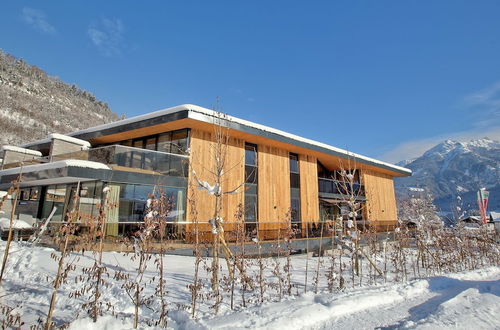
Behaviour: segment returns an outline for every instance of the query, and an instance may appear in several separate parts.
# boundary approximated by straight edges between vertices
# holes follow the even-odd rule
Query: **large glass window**
[[[186,165],[181,158],[154,152],[155,151],[166,153],[185,155],[188,148],[189,129],[182,129],[175,131],[167,132],[155,135],[117,142],[118,144],[152,151],[148,152],[143,150],[139,151],[129,150],[121,150],[118,155],[118,164],[123,166],[156,171],[169,175],[176,176],[181,176],[185,175],[185,169]]]
[[[245,197],[244,195],[245,212],[244,217],[246,222],[255,224],[258,218],[258,173],[257,150],[257,145],[249,143],[245,143]],[[247,228],[252,230],[255,228]]]
[[[186,152],[187,148],[187,142],[188,134],[187,130],[183,130],[179,131],[176,131],[172,132],[172,139],[170,153],[180,154],[184,154]]]
[[[290,166],[290,184],[291,206],[291,221],[298,224],[301,220],[300,195],[300,183],[299,160],[299,155],[292,153],[289,154]]]
[[[155,191],[155,195],[158,199],[162,190],[166,199],[167,197],[170,210],[166,216],[167,221],[175,222],[185,220],[185,188],[170,187],[164,186],[157,186],[130,184],[120,184],[120,197],[118,214],[119,218],[119,222],[142,222],[147,211],[147,200]]]
[[[47,219],[55,206],[57,208],[53,216],[51,221],[55,222],[59,222],[63,220],[62,218],[63,216],[65,200],[66,200],[66,185],[52,185],[47,187],[44,201],[42,209],[42,219]]]
[[[177,154],[185,154],[188,146],[189,129],[182,129],[180,130],[167,132],[155,135],[144,137],[136,138],[132,140],[126,140],[117,143],[121,145],[144,149]]]
[[[101,203],[102,186],[102,182],[95,182],[88,182],[82,183],[80,187],[79,207],[80,217],[85,218],[97,217],[99,213],[99,207]]]

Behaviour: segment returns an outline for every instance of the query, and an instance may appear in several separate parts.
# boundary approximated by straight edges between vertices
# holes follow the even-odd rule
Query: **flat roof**
[[[412,171],[409,169],[342,149],[323,143],[302,137],[280,130],[225,114],[221,117],[217,111],[190,104],[184,104],[129,118],[106,124],[101,125],[67,134],[69,136],[85,140],[89,140],[95,138],[123,132],[130,130],[187,118],[212,124],[217,123],[229,128],[295,145],[308,149],[313,149],[328,154],[345,158],[352,158],[356,161],[393,171],[406,176],[411,175]],[[22,145],[23,148],[28,148],[47,143],[49,139],[44,139]]]

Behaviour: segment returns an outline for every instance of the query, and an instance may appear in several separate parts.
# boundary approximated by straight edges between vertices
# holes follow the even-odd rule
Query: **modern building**
[[[224,195],[223,219],[226,233],[230,235],[235,223],[245,222],[247,229],[257,232],[262,239],[275,238],[279,230],[293,226],[301,237],[311,234],[321,221],[353,217],[360,223],[381,230],[389,229],[396,224],[397,216],[393,178],[411,175],[410,170],[255,123],[225,115],[194,105],[181,105],[174,107],[63,135],[54,133],[46,139],[32,142],[18,147],[4,146],[1,152],[3,162],[0,174],[0,190],[7,190],[21,174],[21,191],[16,208],[17,217],[31,223],[47,218],[56,207],[51,223],[55,224],[64,222],[69,210],[78,207],[82,218],[96,216],[103,197],[103,188],[107,186],[107,203],[114,206],[107,213],[107,234],[113,236],[130,234],[142,222],[147,211],[148,196],[163,191],[170,201],[171,209],[167,218],[170,232],[178,234],[180,238],[188,238],[196,212],[196,221],[203,225],[201,231],[210,232],[208,221],[214,214],[214,196],[199,188],[200,182],[214,185],[214,136],[219,128],[228,136],[223,177],[222,191],[229,191],[239,187],[236,192]],[[359,211],[352,215],[346,201],[345,171],[352,173],[350,189],[355,193]],[[78,205],[74,205],[76,192],[79,196]],[[195,204],[188,202],[188,197],[195,200]]]

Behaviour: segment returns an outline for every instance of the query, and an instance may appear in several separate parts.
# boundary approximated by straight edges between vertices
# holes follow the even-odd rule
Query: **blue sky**
[[[109,104],[113,111],[128,117],[184,103],[212,107],[217,96],[221,98],[222,110],[233,115],[370,156],[393,162],[418,155],[428,147],[446,138],[461,139],[480,137],[500,138],[500,1],[146,1],[10,1],[3,4],[0,13],[0,48],[37,66],[69,83],[75,83]]]

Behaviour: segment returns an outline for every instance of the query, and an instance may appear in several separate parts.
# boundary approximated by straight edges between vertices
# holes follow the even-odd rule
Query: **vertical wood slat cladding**
[[[213,132],[208,132],[192,129],[190,135],[190,165],[199,179],[213,185],[215,181],[214,176],[210,171],[215,172],[214,140],[214,136]],[[244,179],[244,140],[231,138],[227,147],[227,155],[225,169],[225,173],[222,179],[222,191],[228,191],[234,189],[242,183]],[[189,176],[189,193],[189,198],[193,192],[196,203],[197,216],[200,231],[211,231],[211,227],[208,223],[208,219],[213,218],[215,203],[215,195],[209,195],[206,191],[197,189],[197,185],[191,170]],[[223,196],[223,211],[222,216],[227,223],[236,222],[235,216],[239,203],[243,203],[244,190],[242,186],[236,194]],[[191,216],[191,207],[187,202],[187,221],[192,221]],[[233,225],[224,225],[225,230],[232,230]]]
[[[258,212],[259,230],[271,230],[281,228],[288,228],[287,214],[291,205],[290,188],[290,182],[289,155],[288,151],[271,146],[259,145],[258,148]]]
[[[317,160],[314,156],[299,155],[300,188],[301,218],[304,230],[307,222],[318,222],[320,217],[319,214],[318,179],[317,170]]]
[[[382,225],[386,225],[390,224],[395,225],[397,220],[397,210],[395,196],[393,177],[385,174],[369,170],[362,171],[363,182],[365,186],[365,190],[367,201],[367,212],[368,218],[374,226]]]

